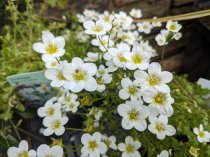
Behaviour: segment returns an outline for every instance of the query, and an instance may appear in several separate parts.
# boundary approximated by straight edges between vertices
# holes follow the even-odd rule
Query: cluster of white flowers
[[[116,90],[119,90],[119,100],[126,101],[116,107],[116,112],[122,117],[121,124],[122,128],[126,130],[136,129],[138,131],[142,132],[148,129],[151,133],[156,135],[158,139],[162,140],[167,136],[172,136],[177,132],[173,126],[168,124],[168,118],[172,116],[174,111],[172,105],[174,100],[170,95],[170,89],[167,84],[172,80],[173,76],[170,72],[162,71],[160,64],[155,62],[150,63],[151,57],[156,56],[156,51],[150,46],[148,41],[144,41],[140,36],[141,33],[149,34],[153,27],[159,27],[163,24],[159,22],[145,22],[134,24],[132,17],[139,18],[142,16],[141,10],[137,9],[132,9],[129,17],[125,12],[113,13],[111,14],[107,11],[101,14],[92,10],[85,10],[84,15],[78,14],[79,22],[83,23],[84,31],[87,36],[86,39],[90,39],[91,44],[96,47],[93,52],[87,52],[87,56],[84,59],[77,57],[72,58],[71,62],[59,59],[64,55],[65,51],[64,47],[65,43],[64,37],[55,37],[50,31],[44,31],[42,35],[42,42],[34,43],[33,49],[37,52],[42,54],[42,59],[45,63],[46,68],[45,75],[51,82],[51,87],[59,87],[62,91],[62,95],[48,100],[44,106],[38,109],[38,116],[44,117],[43,124],[46,128],[43,133],[46,137],[54,133],[59,136],[63,134],[65,130],[64,126],[68,121],[67,112],[76,113],[81,102],[77,100],[79,94],[85,91],[85,93],[103,94],[107,92],[109,86],[113,80],[121,83],[120,87],[116,86]],[[83,145],[81,152],[83,157],[107,157],[106,152],[110,149],[122,151],[122,157],[140,157],[139,149],[141,145],[140,141],[130,136],[125,137],[125,143],[120,143],[116,145],[116,137],[104,135],[96,131],[93,135],[86,133],[82,135],[81,141]],[[168,30],[162,30],[160,35],[156,39],[159,45],[164,45],[168,42],[167,37],[178,39],[177,33],[181,29],[181,25],[176,22],[169,21],[166,26]],[[92,106],[86,116],[94,115],[94,127],[96,128],[100,125],[99,122],[103,114],[103,108]],[[163,151],[158,157],[169,155],[168,151]],[[118,73],[122,76],[120,80],[113,78]],[[165,41],[161,43],[159,39],[164,35]],[[126,73],[131,71],[131,76]],[[50,150],[50,148],[45,149]]]
[[[27,141],[24,140],[20,142],[18,147],[10,147],[7,152],[8,157],[63,157],[64,151],[63,153],[63,148],[61,146],[57,145],[50,147],[48,145],[44,144],[40,145],[37,149],[37,151],[33,150],[29,150],[29,146]]]
[[[45,136],[49,136],[53,134],[54,133],[58,136],[62,135],[65,131],[64,125],[67,124],[68,120],[68,118],[66,115],[66,113],[71,112],[75,113],[78,109],[78,107],[80,104],[79,100],[78,102],[77,100],[78,96],[77,95],[66,90],[62,90],[61,92],[62,92],[61,96],[57,97],[54,97],[47,101],[43,107],[40,107],[37,111],[39,117],[43,117],[43,124],[46,128],[43,132],[43,133]]]
[[[162,29],[160,33],[155,37],[155,39],[158,45],[161,46],[167,45],[170,40],[173,39],[178,40],[182,37],[182,33],[178,31],[183,27],[179,24],[177,23],[179,22],[174,22],[170,20],[167,23],[166,28],[168,29]]]

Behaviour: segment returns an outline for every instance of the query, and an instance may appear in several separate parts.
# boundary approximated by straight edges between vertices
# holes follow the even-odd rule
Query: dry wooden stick
[[[169,20],[178,21],[182,21],[186,20],[199,18],[203,17],[210,16],[210,9],[208,9],[206,10],[193,12],[191,13],[182,14],[173,16],[169,16],[155,19],[134,19],[134,22],[143,22],[147,21],[148,22],[167,22]]]

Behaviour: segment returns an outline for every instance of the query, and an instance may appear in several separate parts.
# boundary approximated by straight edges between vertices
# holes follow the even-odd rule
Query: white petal
[[[51,154],[55,156],[56,157],[63,157],[63,148],[60,146],[53,146],[51,149]]]
[[[61,127],[55,131],[55,134],[59,136],[63,134],[65,132],[65,128],[63,126],[59,126]]]
[[[132,122],[131,124],[130,122],[127,118],[123,118],[121,122],[122,127],[127,130],[129,130],[133,128]]]
[[[117,110],[120,116],[125,117],[123,116],[127,115],[128,110],[130,109],[129,105],[125,104],[122,104],[118,106]]]
[[[15,147],[10,147],[7,151],[7,153],[8,157],[16,157],[18,155],[19,151],[19,149]]]
[[[94,25],[95,27],[95,23],[94,22],[89,20],[90,21],[85,21],[83,24],[84,28],[87,29],[91,29]]]
[[[148,72],[150,75],[155,74],[159,74],[161,71],[161,65],[159,63],[155,62],[154,62],[150,64],[148,68]]]
[[[33,49],[37,52],[42,53],[46,53],[44,44],[42,43],[34,43],[33,45]]]
[[[22,150],[28,151],[28,142],[24,140],[22,141],[21,141],[19,145],[19,149]]]
[[[85,71],[87,72],[89,76],[92,76],[96,74],[97,70],[97,68],[95,64],[91,63],[85,63],[84,66]]]
[[[50,147],[48,145],[44,144],[40,145],[37,149],[37,156],[40,157],[44,157],[49,154],[50,150]]]
[[[121,80],[121,84],[123,88],[127,88],[128,86],[132,84],[132,81],[128,78],[124,78]]]
[[[90,134],[86,133],[82,135],[81,140],[82,144],[85,145],[91,140],[92,136]]]
[[[133,143],[133,138],[131,136],[127,136],[125,139],[125,143],[128,144]]]
[[[119,92],[119,97],[124,100],[128,99],[130,96],[126,90],[125,89],[121,89]]]
[[[141,121],[134,122],[134,127],[139,131],[143,131],[147,128],[147,124],[145,120],[141,120]]]
[[[53,134],[55,132],[50,128],[46,128],[43,133],[44,136],[49,136]]]
[[[164,71],[159,74],[161,78],[161,80],[163,83],[167,83],[172,82],[170,81],[174,78],[173,77],[172,73],[165,71]]]
[[[64,37],[59,36],[61,37],[56,37],[54,40],[54,42],[57,46],[59,48],[64,48],[65,44],[65,42]]]
[[[92,77],[90,77],[87,81],[85,87],[84,86],[85,90],[86,90],[91,92],[96,90],[97,86],[96,80]]]

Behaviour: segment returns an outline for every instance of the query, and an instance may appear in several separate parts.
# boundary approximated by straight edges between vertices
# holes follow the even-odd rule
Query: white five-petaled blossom
[[[121,11],[117,14],[115,14],[116,19],[117,20],[113,22],[119,23],[122,27],[122,29],[126,30],[129,29],[130,25],[131,27],[132,21],[133,21],[131,17],[126,14],[125,12]]]
[[[126,67],[130,70],[134,70],[138,68],[139,69],[143,70],[147,69],[149,65],[149,61],[151,56],[150,54],[144,51],[143,50],[142,46],[139,44],[135,43],[133,46],[132,52],[124,54],[127,56],[128,62],[126,63]]]
[[[118,112],[121,117],[123,117],[121,124],[124,129],[129,130],[133,128],[137,129],[139,131],[143,131],[147,128],[147,124],[146,119],[148,116],[148,112],[147,107],[142,105],[144,103],[141,101],[129,101],[124,104],[120,104],[117,109]]]
[[[151,133],[156,134],[157,138],[161,140],[165,138],[165,136],[172,136],[176,133],[176,129],[171,125],[168,125],[168,117],[161,115],[157,117],[150,116],[152,117],[149,117],[149,120],[151,124],[148,125],[148,129]]]
[[[92,135],[91,135],[87,133],[83,134],[81,138],[81,141],[84,146],[81,148],[81,152],[83,156],[96,157],[100,157],[100,155],[102,155],[106,153],[107,149],[107,147],[105,143],[101,141],[102,139],[102,135],[98,132],[96,132]]]
[[[59,65],[59,61],[58,63],[59,58],[56,59],[55,57],[51,56],[44,55],[43,54],[42,59],[45,63],[45,67],[48,68],[57,68]]]
[[[96,89],[96,81],[94,77],[93,77],[96,73],[97,72],[97,68],[95,64],[91,63],[84,63],[83,60],[77,57],[76,57],[74,58],[73,58],[71,63],[66,66],[64,70],[64,76],[68,79],[70,83],[68,87],[63,86],[66,88],[67,88],[73,92],[79,92],[83,90],[84,89],[88,91],[95,91]]]
[[[125,57],[127,56],[126,54],[130,52],[130,46],[124,43],[120,43],[122,44],[118,44],[117,47],[118,48],[110,48],[104,55],[104,59],[106,60],[110,60],[112,59],[114,64],[118,67],[126,68],[126,64],[128,61],[129,60]]]
[[[143,94],[143,100],[150,105],[148,107],[150,115],[151,116],[158,116],[160,114],[170,117],[173,113],[173,111],[172,104],[174,103],[174,99],[171,97],[169,93],[164,93],[157,90],[153,88],[153,89],[151,88],[150,90],[146,90]]]
[[[40,145],[37,149],[37,157],[63,157],[63,148],[60,146],[56,145],[51,147],[51,148],[47,145],[45,144]]]
[[[70,93],[69,91],[66,91],[63,95],[58,98],[58,102],[65,105],[68,104],[72,101],[76,101],[76,100],[78,97],[78,95],[74,93]]]
[[[161,27],[162,25],[162,23],[158,21],[153,21],[152,23],[153,27]],[[153,19],[157,19],[157,17],[153,17]]]
[[[80,104],[80,102],[78,101],[70,101],[70,102],[65,104],[63,108],[64,108],[64,110],[68,112],[68,111],[72,111],[73,113],[77,112],[78,108],[78,107]]]
[[[104,13],[100,15],[99,16],[99,20],[101,20],[106,23],[112,23],[112,22],[114,18],[114,17],[111,13],[110,15],[108,11],[104,11]]]
[[[98,35],[102,35],[106,34],[106,32],[110,30],[112,26],[110,23],[106,23],[102,21],[98,21],[94,22],[89,20],[87,22],[86,20],[83,24],[84,28],[86,29],[85,32],[87,34]]]
[[[119,38],[123,41],[124,41],[130,45],[132,45],[136,40],[135,32],[129,32],[131,31],[127,32],[125,34],[125,32],[121,34],[121,33],[118,34]]]
[[[140,9],[136,9],[134,8],[130,11],[130,15],[135,18],[141,18],[142,16],[142,11]]]
[[[101,51],[105,51],[109,48],[107,47],[113,47],[114,43],[111,38],[107,35],[105,35],[101,37],[97,36],[97,38],[92,40],[91,43],[91,44],[95,46],[99,46],[99,47]]]
[[[56,114],[60,113],[61,111],[61,104],[59,103],[53,103],[53,102],[52,100],[48,100],[45,104],[44,107],[40,107],[37,111],[38,116],[41,117],[52,117]]]
[[[173,39],[178,40],[182,37],[182,33],[178,32],[179,33],[175,33],[173,36]]]
[[[46,128],[47,127],[44,131],[44,133],[43,131],[44,136],[49,136],[53,134],[54,132],[55,134],[55,135],[59,136],[63,134],[65,131],[64,125],[68,122],[68,117],[64,116],[62,118],[61,114],[62,113],[58,114],[57,114],[52,117],[47,117],[43,120],[43,124]]]
[[[155,62],[154,62],[150,64],[148,68],[148,73],[144,71],[140,70],[135,71],[134,75],[135,79],[139,82],[143,91],[152,87],[160,91],[165,93],[169,93],[170,92],[170,88],[169,87],[166,83],[168,83],[172,80],[173,76],[170,72],[165,71],[161,71],[161,65],[159,63]]]
[[[171,20],[170,19],[167,23],[166,28],[170,31],[175,33],[179,32],[179,30],[183,27],[179,24],[177,23],[179,22],[174,22]]]
[[[165,150],[164,150],[159,154],[158,153],[157,157],[169,157],[170,154],[171,156],[170,149],[169,151]]]
[[[114,136],[109,136],[109,137],[105,135],[103,135],[102,140],[103,142],[104,140],[104,142],[107,146],[108,147],[112,148],[113,150],[117,150],[116,139],[116,137]]]
[[[189,150],[189,153],[194,157],[198,157],[199,153],[199,150],[201,149],[191,146]]]
[[[159,46],[167,45],[166,38],[164,35],[160,34],[158,34],[155,38],[156,41]]]
[[[17,147],[10,147],[7,151],[7,153],[8,157],[36,157],[36,151],[34,150],[29,150],[28,142],[24,140],[22,140],[19,144],[19,146]]]
[[[129,97],[132,101],[141,99],[141,95],[140,88],[139,89],[138,83],[137,81],[133,81],[133,82],[128,78],[123,78],[121,81],[122,88],[119,92],[119,97],[124,100],[129,99]]]
[[[141,143],[139,141],[135,141],[131,136],[127,136],[125,139],[125,143],[120,143],[118,144],[118,148],[122,153],[123,151],[122,157],[141,157],[140,152],[139,154],[138,150],[141,146]]]
[[[144,32],[142,33],[149,34],[150,33],[153,27],[150,22],[144,22],[140,23],[137,23],[139,33],[140,32]]]
[[[68,88],[71,84],[64,75],[64,70],[63,72],[64,68],[68,65],[68,62],[66,61],[61,61],[57,68],[56,69],[54,68],[50,68],[45,71],[45,77],[50,80],[51,80],[50,86],[51,85],[53,87],[59,87],[63,86],[64,88]]]
[[[47,31],[43,31],[42,36],[43,43],[40,42],[36,43],[33,44],[33,49],[37,52],[47,56],[60,57],[64,55],[65,51],[64,49],[65,43],[64,37],[60,36],[58,37],[54,37],[54,36],[51,32]]]
[[[199,128],[194,127],[196,128],[193,129],[194,132],[197,136],[198,141],[201,143],[206,142],[210,142],[210,133],[208,131],[204,131],[203,124],[200,124]]]

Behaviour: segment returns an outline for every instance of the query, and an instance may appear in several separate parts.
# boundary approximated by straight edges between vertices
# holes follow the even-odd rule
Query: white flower
[[[112,80],[112,76],[110,75],[104,75],[104,76],[96,78],[97,84],[97,89],[95,89],[99,92],[103,92],[106,88],[105,84],[107,84],[111,82]]]
[[[150,22],[143,22],[141,23],[137,23],[139,33],[140,32],[144,32],[142,33],[148,34],[152,31],[151,30],[153,27]]]
[[[183,27],[179,24],[177,23],[179,22],[174,22],[171,20],[170,19],[167,23],[166,28],[170,31],[175,33],[179,32],[179,30]]]
[[[47,31],[43,31],[42,36],[43,43],[40,42],[36,43],[33,44],[33,48],[36,52],[41,53],[44,55],[56,57],[60,57],[64,55],[65,51],[64,49],[65,43],[64,37],[60,36],[58,37],[54,37],[54,36],[51,32]]]
[[[47,69],[45,72],[45,77],[50,80],[51,80],[50,86],[51,85],[53,87],[59,87],[63,86],[65,88],[69,86],[70,84],[71,86],[71,81],[70,83],[68,79],[67,81],[67,79],[64,75],[64,71],[63,73],[64,68],[68,65],[68,62],[66,61],[61,61],[57,68],[56,69],[54,68]]]
[[[78,108],[78,107],[80,104],[80,102],[78,101],[70,101],[69,103],[65,104],[64,108],[65,110],[65,111],[69,112],[67,111],[72,111],[73,113],[77,112]]]
[[[126,57],[126,54],[130,52],[130,46],[126,44],[122,43],[123,44],[119,44],[118,43],[117,48],[110,48],[107,53],[104,54],[104,58],[105,60],[109,60],[113,59],[113,63],[118,67],[120,67],[125,68],[126,66],[127,61],[128,61]]]
[[[173,76],[170,72],[165,71],[161,71],[161,67],[159,63],[154,62],[150,64],[148,68],[148,73],[144,71],[140,70],[135,71],[134,75],[135,79],[139,82],[143,91],[149,88],[153,87],[160,91],[165,93],[169,93],[170,91],[170,89],[166,83],[168,83],[172,80]]]
[[[80,14],[75,15],[77,16],[79,22],[82,23],[86,20],[85,16]]]
[[[165,136],[173,136],[176,132],[175,128],[171,125],[166,124],[168,123],[168,117],[161,115],[158,117],[152,117],[154,116],[149,117],[149,120],[151,124],[148,125],[148,129],[151,133],[156,134],[157,138],[161,140],[165,138]]]
[[[103,114],[103,111],[99,109],[97,109],[95,114],[94,115],[95,119],[98,121],[99,121]]]
[[[45,104],[44,107],[40,107],[37,111],[39,117],[51,117],[55,115],[56,114],[61,112],[61,104],[59,103],[55,103],[54,105],[52,100],[48,100]]]
[[[19,146],[17,147],[10,147],[7,151],[7,153],[8,157],[36,157],[36,151],[34,150],[29,150],[28,142],[24,140],[22,140],[19,144]]]
[[[104,11],[104,13],[100,15],[99,16],[99,20],[101,20],[106,23],[112,23],[112,22],[114,18],[114,17],[111,13],[110,15],[108,11]]]
[[[170,154],[171,153],[165,150],[164,150],[159,154],[158,153],[157,157],[169,157]]]
[[[135,32],[129,32],[131,31],[125,33],[119,34],[118,33],[119,38],[123,39],[121,40],[126,42],[130,45],[132,45],[136,40]]]
[[[84,145],[81,150],[81,152],[83,156],[96,157],[100,157],[100,155],[102,155],[106,153],[107,149],[107,147],[104,142],[101,142],[102,138],[102,136],[99,132],[95,132],[92,136],[90,134],[86,133],[82,135],[81,140],[82,144]]]
[[[84,31],[79,31],[81,32],[76,32],[76,36],[78,40],[78,42],[82,43],[86,43],[90,37],[89,35],[84,33]]]
[[[98,18],[99,13],[94,10],[86,9],[83,11],[83,16],[84,14],[86,19],[97,20]]]
[[[59,61],[58,63],[59,58],[56,59],[55,57],[46,55],[44,55],[43,54],[42,59],[45,63],[45,67],[48,68],[57,68],[59,65]]]
[[[71,63],[67,66],[65,67],[64,72],[64,76],[69,79],[71,83],[72,84],[68,86],[68,88],[69,89],[73,92],[79,92],[83,90],[84,89],[88,91],[92,91],[96,90],[96,81],[93,77],[96,73],[97,72],[97,68],[95,64],[91,63],[84,63],[81,58],[76,57],[74,58],[73,58]],[[66,89],[67,87],[64,86]]]
[[[108,147],[112,148],[113,150],[117,150],[116,139],[116,137],[114,136],[106,137],[108,136],[103,136],[102,139]]]
[[[143,100],[147,103],[149,103],[149,105],[148,107],[150,111],[150,115],[155,116],[159,115],[160,114],[170,117],[173,113],[173,109],[171,105],[173,102],[174,104],[174,99],[171,97],[169,93],[164,93],[159,91],[155,89],[151,89],[146,91],[143,93]]]
[[[121,11],[117,14],[115,14],[116,19],[117,23],[120,23],[121,24],[123,29],[125,30],[129,29],[130,25],[131,25],[133,20],[132,19],[131,17],[127,16],[127,14],[125,12]]]
[[[182,33],[178,32],[179,33],[175,33],[173,36],[173,39],[178,40],[182,37]]]
[[[88,52],[87,55],[86,59],[85,57],[84,60],[86,62],[94,62],[98,61],[99,57],[99,55],[98,57],[99,53],[92,52]],[[100,57],[101,59],[101,56]]]
[[[199,148],[194,148],[196,147],[191,146],[189,150],[189,153],[194,157],[198,157],[199,153],[200,148],[199,150]]]
[[[63,105],[68,104],[72,101],[76,101],[76,100],[78,97],[79,96],[74,93],[71,93],[67,91],[68,92],[66,92],[61,96],[58,98],[58,102],[63,104],[65,104]]]
[[[110,30],[112,26],[112,25],[108,23],[104,23],[103,21],[96,21],[96,23],[92,21],[85,21],[83,24],[84,28],[86,29],[85,32],[87,34],[98,35],[102,35],[106,34],[106,32]]]
[[[150,54],[144,51],[143,50],[142,46],[136,43],[133,46],[132,52],[130,53],[126,53],[127,57],[125,58],[128,58],[128,62],[126,63],[126,67],[130,70],[134,70],[138,68],[139,69],[144,70],[148,68],[149,64],[150,56],[151,58]]]
[[[152,23],[153,27],[161,27],[162,25],[162,23],[157,21],[153,21]],[[157,19],[157,17],[153,17],[153,19]]]
[[[115,44],[114,43],[111,39],[110,40],[108,35],[103,35],[105,36],[99,37],[97,35],[97,38],[92,40],[91,43],[91,44],[95,46],[99,46],[99,47],[101,51],[105,51],[109,48],[107,47],[111,47]]]
[[[193,130],[193,131],[197,136],[198,141],[201,143],[205,142],[209,142],[210,140],[210,133],[208,131],[204,131],[203,125],[201,123],[199,127],[200,128],[196,128],[196,126]]]
[[[143,50],[144,51],[150,54],[151,57],[157,56],[156,50],[150,45],[149,44],[148,40],[144,41],[141,41],[140,44]]]
[[[56,145],[51,147],[51,148],[47,145],[45,144],[40,145],[37,149],[37,157],[63,157],[63,148],[60,146]]]
[[[164,35],[158,34],[155,38],[156,41],[159,46],[167,45],[166,38]]]
[[[120,143],[118,144],[118,148],[122,153],[123,151],[122,157],[141,157],[140,152],[139,154],[138,150],[141,146],[141,143],[138,141],[134,141],[132,137],[131,136],[127,136],[125,139],[125,143]]]
[[[65,125],[68,121],[68,117],[64,116],[63,118],[61,115],[61,113],[59,114],[54,115],[54,117],[47,117],[43,120],[43,124],[46,128],[47,127],[44,131],[44,133],[43,131],[44,136],[49,136],[53,134],[54,133],[58,136],[62,135],[65,131],[65,129],[63,125]]]
[[[120,104],[117,109],[118,112],[121,117],[123,117],[121,124],[124,129],[129,130],[133,128],[133,127],[139,131],[144,131],[147,127],[147,123],[145,119],[147,118],[148,114],[148,112],[147,107],[142,105],[143,104],[142,101],[129,101],[124,104]]]
[[[133,81],[133,82],[128,78],[124,78],[121,80],[121,84],[123,89],[122,88],[119,92],[119,97],[124,100],[131,98],[132,101],[136,100],[141,99],[141,94],[140,90],[138,86],[138,82],[137,81]]]
[[[135,18],[141,18],[142,16],[142,11],[140,9],[136,9],[134,8],[130,11],[130,15]]]
[[[104,65],[100,65],[97,71],[96,76],[98,77],[102,77],[108,75],[110,75],[108,70],[107,67],[106,69]]]

